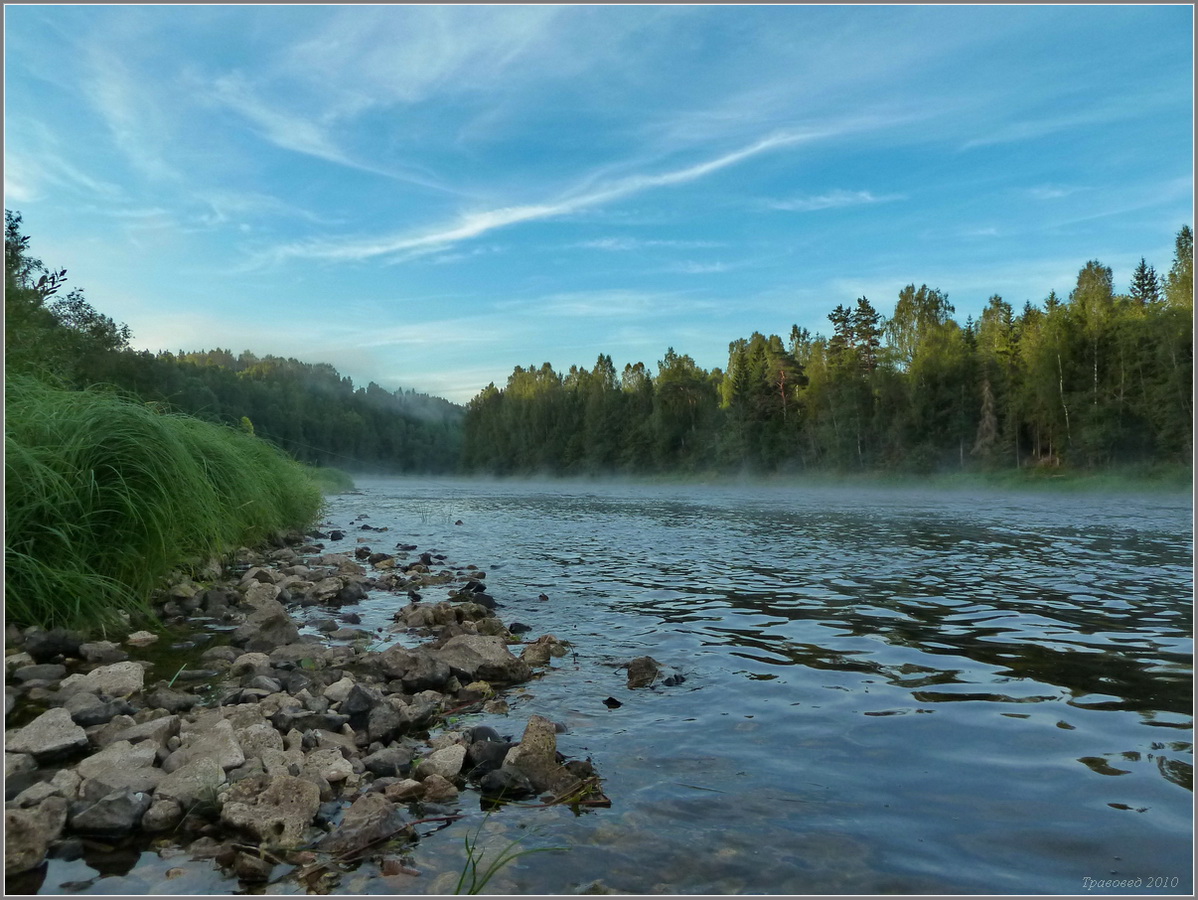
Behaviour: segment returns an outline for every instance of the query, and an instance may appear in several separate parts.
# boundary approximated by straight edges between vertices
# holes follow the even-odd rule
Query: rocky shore
[[[557,746],[562,727],[539,715],[513,722],[510,736],[484,725],[456,730],[453,724],[468,712],[509,713],[504,690],[528,681],[570,651],[567,643],[518,623],[503,624],[481,568],[449,566],[439,554],[401,543],[382,553],[360,544],[353,553],[326,553],[322,539],[344,540],[344,533],[281,536],[271,548],[239,551],[231,565],[176,578],[158,599],[161,633],[136,632],[119,641],[86,639],[70,632],[10,628],[6,635],[5,870],[9,892],[40,883],[48,858],[75,859],[92,843],[136,842],[211,861],[248,891],[287,877],[314,893],[336,889],[339,867],[370,859],[385,874],[415,874],[405,854],[425,823],[445,823],[460,816],[460,792],[475,790],[483,802],[610,806],[590,760],[565,758]],[[394,623],[389,628],[366,630],[351,608],[369,593],[395,595]],[[660,672],[647,656],[630,666],[629,687],[649,685]],[[355,523],[373,544],[386,531]]]

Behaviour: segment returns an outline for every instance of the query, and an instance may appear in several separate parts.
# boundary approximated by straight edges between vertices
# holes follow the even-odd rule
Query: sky
[[[1069,292],[1088,259],[1110,266],[1122,291],[1142,256],[1162,274],[1170,268],[1177,230],[1193,221],[1193,7],[1135,4],[1111,6],[103,6],[5,6],[4,207],[21,212],[34,255],[67,272],[95,308],[130,327],[139,350],[224,349],[330,363],[357,384],[412,389],[465,403],[491,381],[502,387],[515,366],[592,367],[599,354],[655,368],[669,346],[708,369],[727,364],[729,342],[758,331],[788,338],[792,324],[829,335],[828,312],[865,295],[885,316],[907,283],[944,290],[962,323],[997,293],[1016,308]]]

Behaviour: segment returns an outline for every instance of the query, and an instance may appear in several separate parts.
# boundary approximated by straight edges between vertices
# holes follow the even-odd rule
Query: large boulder
[[[465,634],[450,638],[437,653],[439,658],[449,665],[452,672],[463,684],[479,680],[502,684],[509,684],[527,681],[531,676],[531,670],[528,664],[513,656],[502,637]]]
[[[29,724],[6,735],[5,750],[9,753],[30,754],[40,760],[64,755],[88,746],[87,732],[72,720],[70,712],[60,707],[46,711]]]
[[[301,846],[306,831],[318,812],[320,805],[320,790],[313,782],[289,775],[249,777],[235,783],[226,797],[220,818],[227,824],[248,834],[265,848]]]
[[[417,779],[422,781],[432,775],[438,775],[446,779],[451,779],[455,777],[461,772],[467,749],[462,744],[455,744],[435,751],[420,761],[415,770]]]

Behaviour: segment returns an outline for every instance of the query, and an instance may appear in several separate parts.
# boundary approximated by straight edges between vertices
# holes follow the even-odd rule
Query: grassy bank
[[[352,477],[347,473],[337,468],[326,466],[306,466],[305,470],[309,476],[317,485],[324,494],[344,493],[352,491],[356,488]]]
[[[170,571],[189,560],[212,558],[242,545],[258,543],[279,530],[305,526],[315,519],[322,503],[321,492],[304,468],[270,445],[246,433],[177,414],[163,414],[151,406],[105,391],[59,391],[30,378],[13,377],[6,382],[6,484],[5,603],[8,622],[85,627],[114,621],[121,611],[144,611],[151,592]]]

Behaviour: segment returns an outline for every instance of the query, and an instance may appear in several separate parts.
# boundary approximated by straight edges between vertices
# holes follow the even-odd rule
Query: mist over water
[[[508,719],[479,719],[516,733],[533,711],[567,724],[558,746],[568,756],[592,756],[614,806],[575,818],[558,810],[504,810],[497,827],[518,822],[541,830],[526,842],[568,847],[567,853],[532,856],[510,870],[500,891],[567,892],[596,879],[625,892],[1076,892],[1086,877],[1176,876],[1175,891],[1192,885],[1192,509],[1187,495],[1088,495],[822,487],[363,479],[362,493],[333,499],[331,522],[366,513],[392,537],[484,568],[505,622],[520,621],[573,642],[575,654],[517,696]],[[629,692],[617,664],[646,653],[686,675],[683,685]],[[399,600],[377,595],[367,602],[383,624]],[[416,855],[460,852],[429,839]],[[611,695],[624,705],[611,711],[602,702]]]

